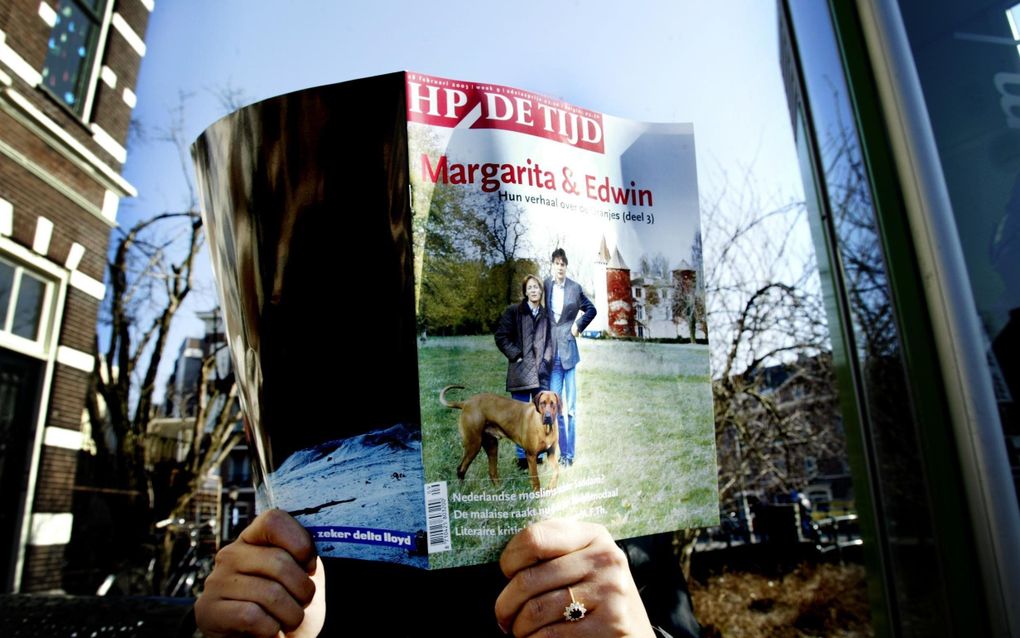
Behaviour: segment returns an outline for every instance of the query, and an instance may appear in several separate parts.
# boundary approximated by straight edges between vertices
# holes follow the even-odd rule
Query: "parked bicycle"
[[[194,523],[182,518],[177,519],[167,519],[156,524],[157,529],[169,528],[170,533],[179,538],[186,535],[187,545],[183,554],[175,562],[163,582],[162,595],[172,597],[197,597],[202,591],[206,577],[213,571],[215,557],[202,550],[202,532],[207,529],[215,533],[216,521],[211,519],[203,523]]]
[[[95,592],[99,596],[138,595],[155,595],[169,597],[197,597],[201,592],[206,578],[214,568],[214,557],[207,548],[206,540],[210,531],[215,538],[216,520],[211,520],[201,523],[190,522],[183,518],[170,518],[155,523],[156,530],[168,530],[172,538],[171,565],[160,586],[155,586],[158,565],[156,548],[160,543],[146,544],[143,551],[148,558],[109,574]]]

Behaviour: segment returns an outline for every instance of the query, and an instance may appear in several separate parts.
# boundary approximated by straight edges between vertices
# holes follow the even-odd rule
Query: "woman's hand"
[[[206,580],[204,592],[195,603],[195,616],[198,627],[210,638],[216,638],[241,634],[262,637],[290,636],[303,638],[316,636],[322,628],[325,617],[325,577],[323,565],[315,554],[314,544],[307,531],[291,516],[280,510],[270,510],[260,515],[241,534],[238,540],[217,552],[215,569]]]
[[[502,554],[500,566],[510,581],[496,601],[495,611],[499,627],[519,638],[527,636],[633,636],[650,637],[654,635],[625,556],[603,526],[572,520],[548,520],[533,524],[513,537]],[[564,616],[565,609],[574,601],[583,604],[586,610],[583,618],[571,623]]]

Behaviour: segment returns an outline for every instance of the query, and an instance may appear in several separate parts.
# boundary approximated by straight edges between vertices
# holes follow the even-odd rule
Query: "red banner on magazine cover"
[[[407,77],[407,116],[409,121],[441,127],[502,130],[532,135],[598,153],[604,153],[602,114],[575,106],[543,95],[506,86],[463,81],[424,75],[408,72]]]

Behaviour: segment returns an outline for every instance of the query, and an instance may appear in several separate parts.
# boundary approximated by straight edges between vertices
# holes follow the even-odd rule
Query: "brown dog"
[[[508,438],[524,449],[533,489],[537,491],[541,488],[537,470],[537,454],[549,450],[547,457],[553,468],[553,475],[548,488],[555,488],[558,479],[559,465],[558,427],[557,420],[560,409],[560,399],[556,393],[548,391],[539,392],[531,403],[526,403],[502,396],[487,393],[475,395],[462,402],[448,402],[444,396],[449,389],[463,389],[465,386],[449,385],[441,391],[439,399],[444,406],[463,410],[458,421],[464,452],[457,471],[458,478],[463,480],[467,470],[481,448],[485,449],[488,457],[490,478],[494,485],[499,485],[497,466],[498,454],[498,438]]]

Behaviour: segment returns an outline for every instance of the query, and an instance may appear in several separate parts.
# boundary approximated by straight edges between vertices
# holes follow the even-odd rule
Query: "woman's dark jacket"
[[[551,323],[548,312],[544,307],[539,309],[537,317],[533,317],[530,307],[526,300],[518,304],[508,306],[501,317],[494,338],[497,346],[508,360],[507,380],[506,388],[508,392],[521,392],[539,389],[548,389],[553,357],[554,346],[551,334]]]

